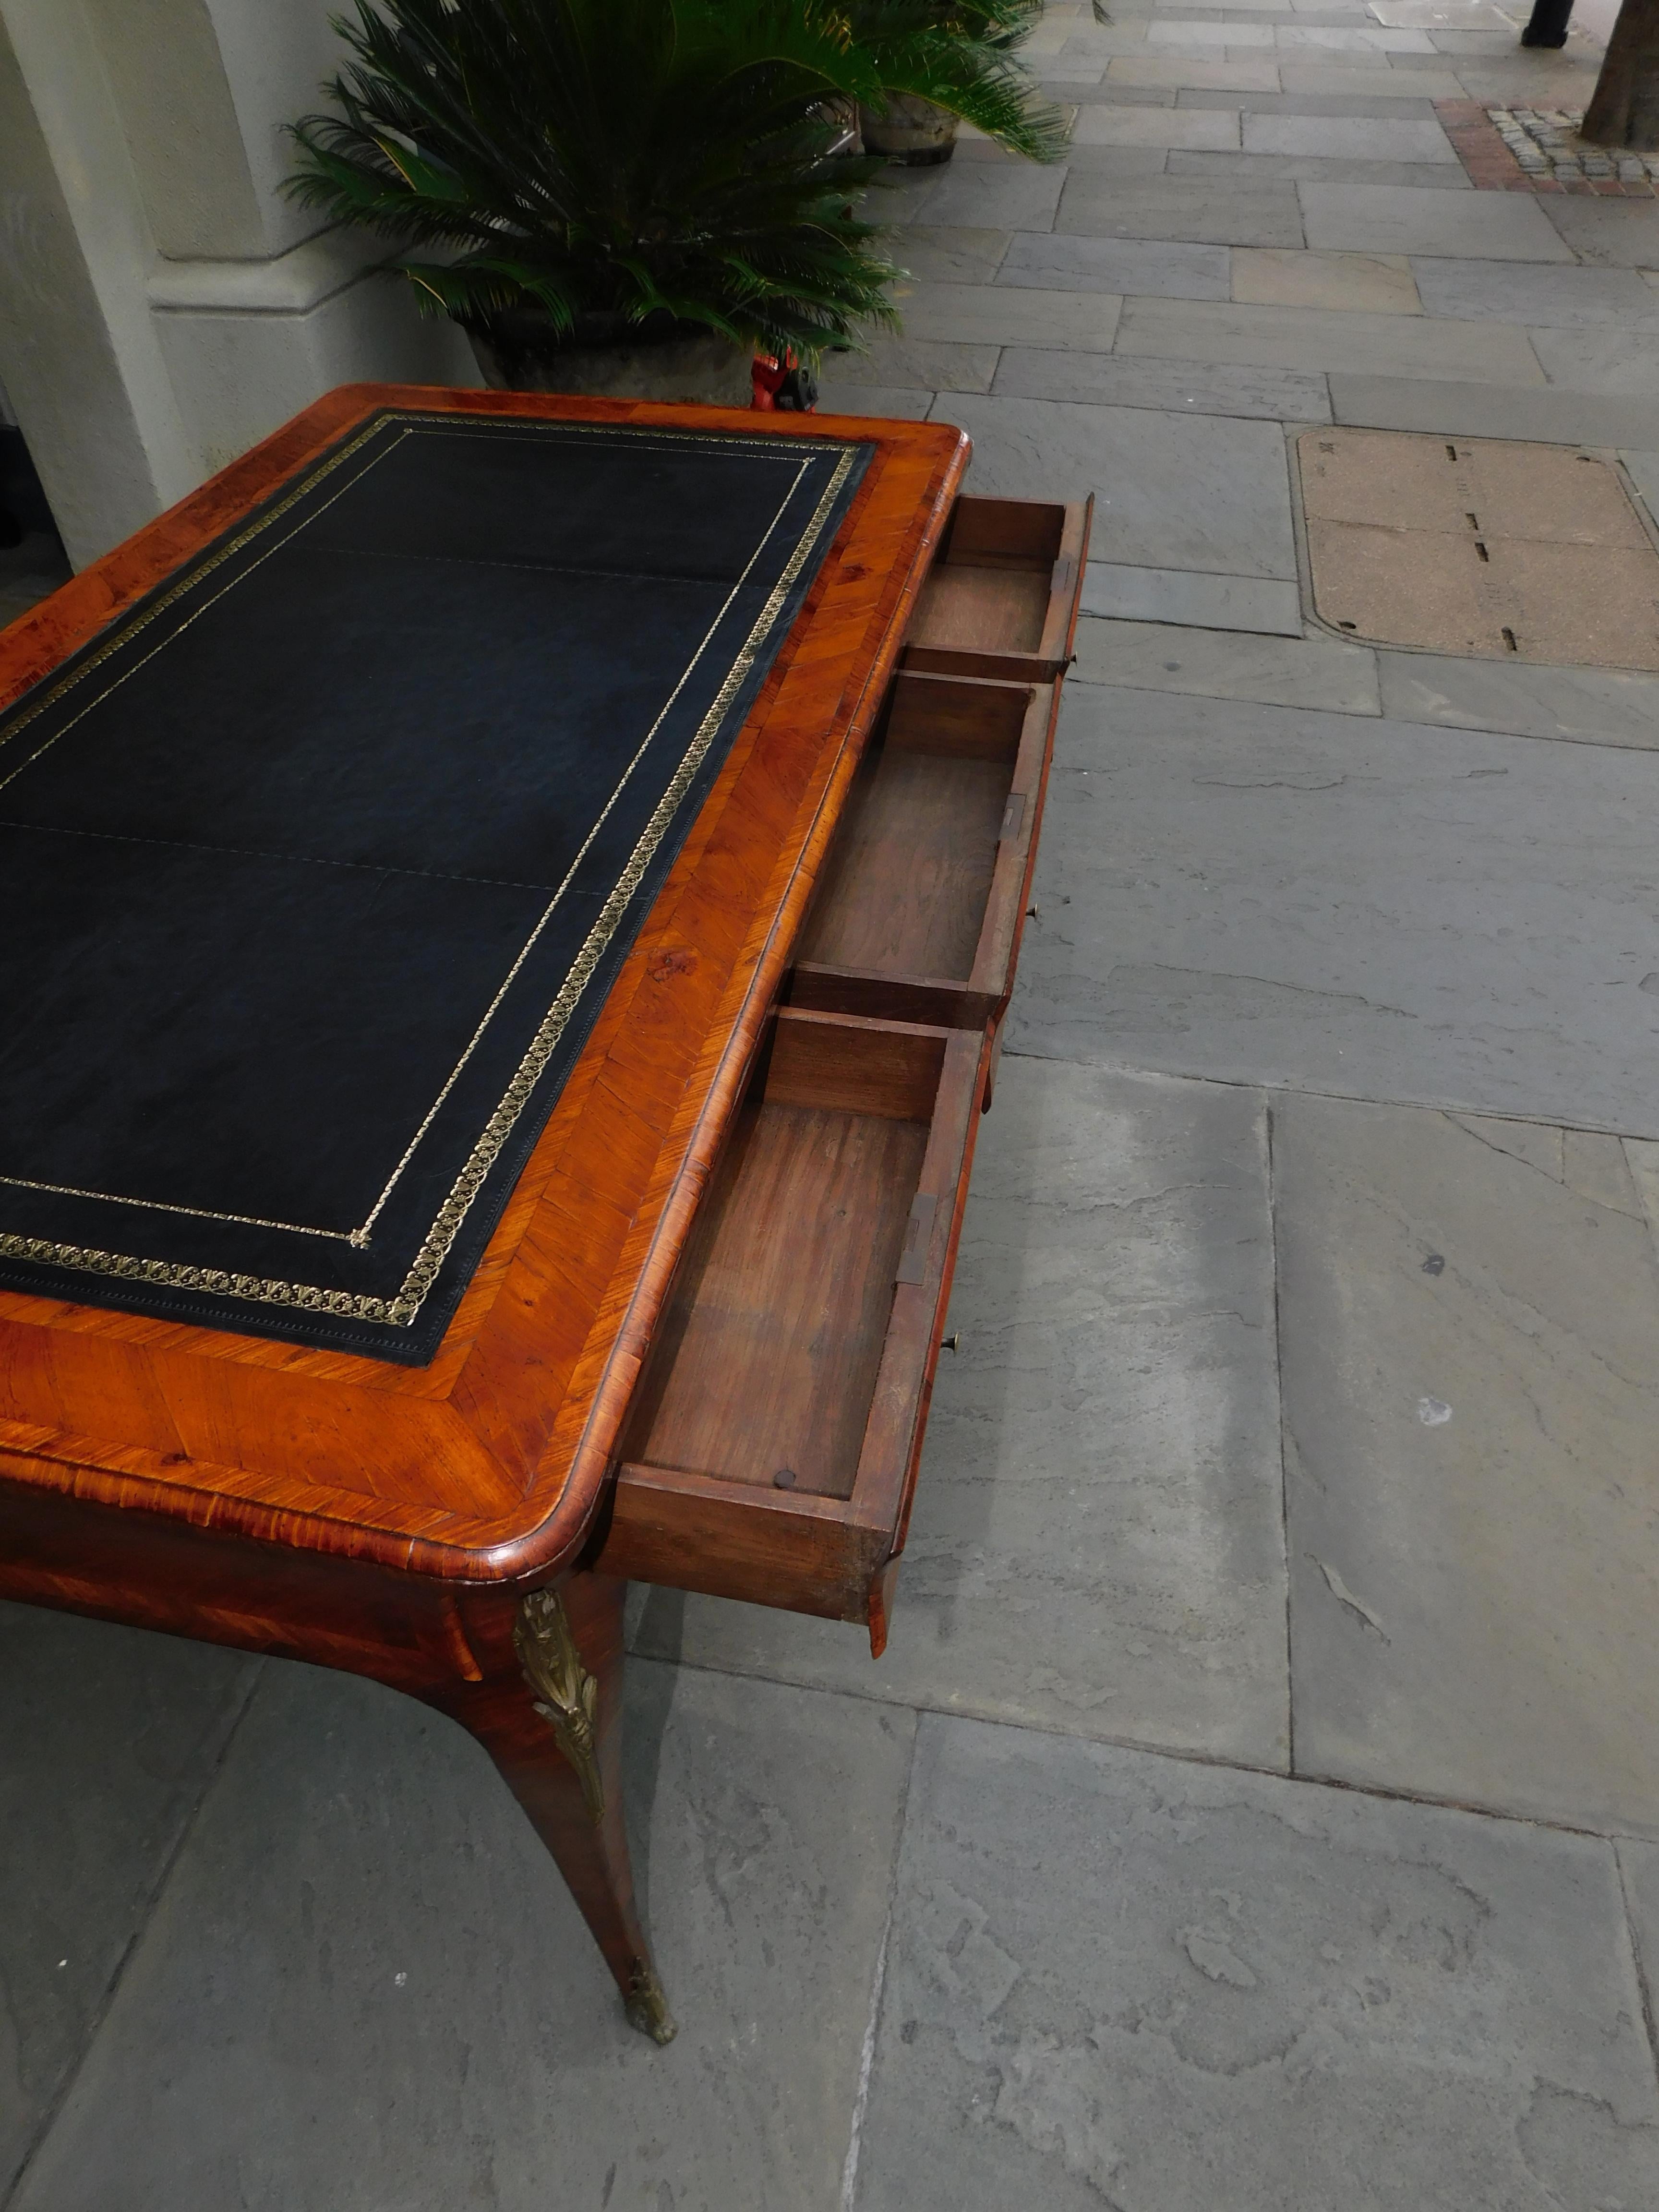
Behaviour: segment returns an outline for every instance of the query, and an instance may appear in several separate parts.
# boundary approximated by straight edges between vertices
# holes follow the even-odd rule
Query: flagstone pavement
[[[981,490],[1097,500],[1093,550],[1010,1048],[981,1146],[892,1644],[877,1665],[854,1630],[659,1592],[635,1594],[629,1787],[642,1887],[682,2033],[662,2052],[630,2033],[557,1877],[476,1747],[445,1722],[371,1684],[13,1607],[1,1610],[0,2202],[15,2212],[1639,2212],[1659,2203],[1659,678],[1368,648],[1308,618],[1286,440],[1325,422],[1610,448],[1659,504],[1659,204],[1474,191],[1432,102],[1582,107],[1600,55],[1594,34],[1531,54],[1492,0],[1113,0],[1109,21],[1053,4],[1032,43],[1078,126],[1065,167],[1024,168],[979,143],[895,185],[906,331],[827,367],[826,406],[961,423]]]

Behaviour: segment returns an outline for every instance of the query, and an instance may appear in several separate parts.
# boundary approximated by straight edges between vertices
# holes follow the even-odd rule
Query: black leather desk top
[[[420,1364],[430,1358],[608,989],[833,539],[868,455],[859,444],[388,411],[341,444],[16,706],[0,726],[0,1284]]]

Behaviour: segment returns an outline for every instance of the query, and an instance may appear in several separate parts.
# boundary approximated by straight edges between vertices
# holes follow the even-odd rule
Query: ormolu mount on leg
[[[561,1751],[580,1779],[587,1811],[597,1824],[605,1815],[605,1795],[599,1762],[596,1734],[598,1683],[583,1666],[562,1600],[553,1589],[533,1591],[521,1601],[513,1639],[526,1678],[536,1697],[536,1711],[549,1723]]]

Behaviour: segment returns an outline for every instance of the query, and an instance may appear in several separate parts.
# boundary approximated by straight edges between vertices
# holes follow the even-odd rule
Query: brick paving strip
[[[1659,160],[1589,146],[1576,137],[1579,114],[1561,111],[1491,108],[1474,100],[1438,100],[1433,103],[1437,114],[1475,190],[1645,198],[1659,198]]]

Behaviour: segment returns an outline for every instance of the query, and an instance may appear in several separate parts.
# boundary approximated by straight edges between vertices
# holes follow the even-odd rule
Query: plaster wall
[[[270,252],[264,210],[252,178],[228,75],[205,0],[83,0],[107,68],[150,235],[158,253],[173,258],[259,256]]]
[[[319,228],[317,214],[290,204],[278,190],[290,167],[293,148],[283,126],[319,107],[323,83],[337,73],[343,52],[330,19],[342,9],[336,0],[204,0],[216,37],[239,125],[249,180],[259,205],[267,251],[280,252]]]
[[[469,347],[454,325],[419,317],[408,284],[374,274],[374,263],[382,248],[363,234],[336,230],[307,241],[274,260],[255,264],[168,263],[152,277],[149,289],[155,327],[181,408],[191,425],[207,473],[225,465],[325,391],[351,380],[393,380],[420,384],[473,384],[481,380]]]

